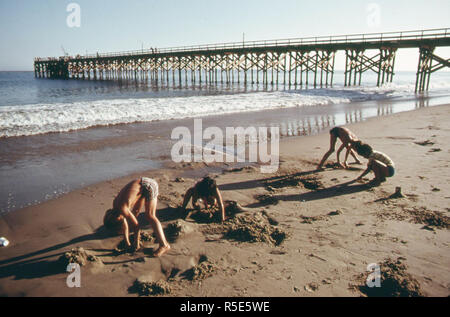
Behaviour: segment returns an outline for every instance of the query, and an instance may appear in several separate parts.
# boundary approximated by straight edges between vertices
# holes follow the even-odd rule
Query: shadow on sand
[[[269,182],[283,179],[287,177],[286,175],[273,176],[275,177],[264,178],[253,180],[226,184],[218,185],[219,189],[225,191],[230,190],[251,189],[259,187],[265,187],[265,184]],[[287,175],[290,177],[301,177],[319,173],[322,171],[316,170],[307,171]]]
[[[101,226],[92,233],[83,235],[72,239],[66,242],[57,244],[40,250],[0,261],[0,279],[5,277],[14,276],[15,280],[24,279],[28,279],[39,278],[62,273],[66,270],[58,262],[59,257],[66,252],[68,247],[88,241],[102,240],[119,235],[110,232],[103,226]],[[157,215],[161,222],[166,222],[182,218],[184,214],[177,208],[166,207],[166,208],[157,210]],[[138,219],[142,229],[148,229],[150,226],[146,218],[144,213],[139,213]],[[114,250],[104,249],[93,249],[93,251],[109,252],[109,255],[114,255]],[[124,263],[137,260],[135,259],[124,261]],[[152,253],[150,249],[143,253]],[[54,252],[63,249],[63,251],[54,253]]]
[[[356,184],[352,181],[345,183],[326,188],[316,190],[300,194],[282,195],[276,195],[270,196],[274,203],[276,203],[279,201],[304,201],[304,202],[317,200],[346,195],[352,194],[367,190],[371,188],[371,184]],[[259,202],[257,203],[250,204],[245,207],[252,208],[256,208],[266,206],[268,202]]]
[[[0,262],[0,278],[11,276],[15,276],[15,280],[22,279],[29,279],[42,277],[61,273],[66,271],[58,264],[58,259],[65,251],[35,258],[37,256],[42,255],[65,248],[72,245],[88,241],[97,240],[102,240],[113,236],[102,226],[94,230],[94,233],[84,235],[59,244],[26,254],[1,261]]]

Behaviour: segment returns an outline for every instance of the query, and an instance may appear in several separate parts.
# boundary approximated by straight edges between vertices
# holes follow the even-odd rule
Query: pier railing
[[[146,49],[115,52],[90,54],[71,56],[63,56],[59,58],[74,59],[86,59],[133,56],[157,54],[179,53],[197,51],[195,52],[222,50],[259,48],[270,47],[283,47],[294,46],[346,44],[358,43],[362,44],[369,43],[379,43],[397,41],[418,40],[429,40],[446,38],[450,38],[450,28],[440,28],[438,29],[432,29],[408,31],[357,34],[343,35],[323,36],[269,40],[246,41],[221,43],[163,48]],[[36,58],[35,61],[53,61],[59,59],[54,57],[47,58]]]

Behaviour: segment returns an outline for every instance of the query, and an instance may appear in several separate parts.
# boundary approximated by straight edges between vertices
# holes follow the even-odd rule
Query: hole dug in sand
[[[397,260],[387,259],[380,265],[381,277],[381,287],[368,287],[365,280],[368,278],[368,274],[364,273],[357,276],[358,285],[350,285],[350,288],[359,290],[363,294],[369,297],[421,297],[425,296],[421,289],[418,281],[407,272],[407,265],[402,262],[402,258],[398,258]]]
[[[90,252],[85,250],[81,247],[77,247],[61,255],[58,261],[63,268],[65,270],[67,266],[71,263],[75,263],[80,265],[81,266],[85,266],[90,263],[99,265],[103,265],[103,262],[95,256],[91,254],[90,253]]]

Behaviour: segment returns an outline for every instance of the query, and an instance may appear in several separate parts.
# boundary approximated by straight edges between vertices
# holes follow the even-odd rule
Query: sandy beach
[[[411,286],[407,291],[426,296],[450,296],[450,246],[449,219],[450,180],[449,165],[450,105],[441,105],[369,119],[365,121],[347,125],[359,138],[391,157],[396,165],[396,175],[377,188],[360,183],[345,184],[360,175],[367,161],[361,157],[362,165],[351,164],[349,170],[337,169],[330,165],[322,172],[315,171],[318,162],[329,146],[329,135],[327,131],[313,136],[283,138],[280,145],[280,168],[276,174],[263,174],[255,167],[206,166],[202,163],[167,164],[162,168],[99,183],[76,190],[52,200],[2,215],[0,219],[0,235],[8,238],[11,245],[0,249],[0,296],[135,296],[153,294],[157,296],[253,296],[284,297],[313,296],[367,296],[373,294],[364,287],[368,264],[375,263],[395,271],[390,277],[405,281]],[[145,235],[144,250],[134,254],[114,252],[123,237],[110,235],[103,227],[103,217],[119,190],[132,179],[141,176],[154,177],[161,185],[157,216],[161,221],[173,249],[159,259],[150,255],[157,245],[152,237],[152,230],[144,219],[140,219]],[[225,201],[237,202],[238,208],[228,208],[229,220],[223,225],[200,215],[183,220],[183,215],[175,208],[181,204],[186,190],[207,173],[215,177]],[[67,271],[61,256],[76,247],[82,247],[87,258],[81,267],[81,288],[70,288],[66,286]],[[141,286],[156,282],[163,286],[156,291]],[[404,197],[390,196],[399,188]],[[328,160],[335,163],[335,153]],[[386,283],[382,291],[390,292]]]

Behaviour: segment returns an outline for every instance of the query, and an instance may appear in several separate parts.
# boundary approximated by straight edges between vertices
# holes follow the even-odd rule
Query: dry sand
[[[329,135],[325,133],[315,136],[283,139],[280,146],[281,164],[277,174],[261,174],[258,168],[251,167],[214,174],[225,200],[238,202],[242,209],[224,225],[213,222],[207,217],[194,216],[183,221],[175,207],[181,203],[185,190],[207,171],[203,164],[169,165],[164,169],[142,173],[158,180],[160,187],[158,215],[171,241],[172,249],[161,258],[151,258],[151,251],[157,247],[151,236],[151,228],[141,219],[147,239],[144,250],[135,254],[121,254],[114,251],[123,238],[109,235],[102,226],[103,215],[120,189],[131,179],[142,175],[131,175],[80,189],[54,200],[7,214],[0,219],[0,235],[8,238],[12,244],[0,250],[0,296],[252,296],[357,296],[374,295],[364,287],[367,264],[374,263],[381,265],[382,279],[391,288],[381,290],[381,295],[450,296],[450,242],[449,223],[450,177],[449,168],[450,106],[443,105],[370,120],[347,126],[377,150],[387,153],[396,162],[396,175],[378,187],[372,188],[360,183],[343,184],[357,177],[365,166],[352,164],[350,170],[328,168],[319,174],[313,170],[329,145]],[[82,259],[80,288],[67,288],[65,266],[67,259]],[[82,254],[69,254],[61,259],[62,254],[80,246]],[[389,197],[400,187],[404,198]],[[393,284],[401,289],[394,292]],[[334,153],[329,160],[336,161]]]

